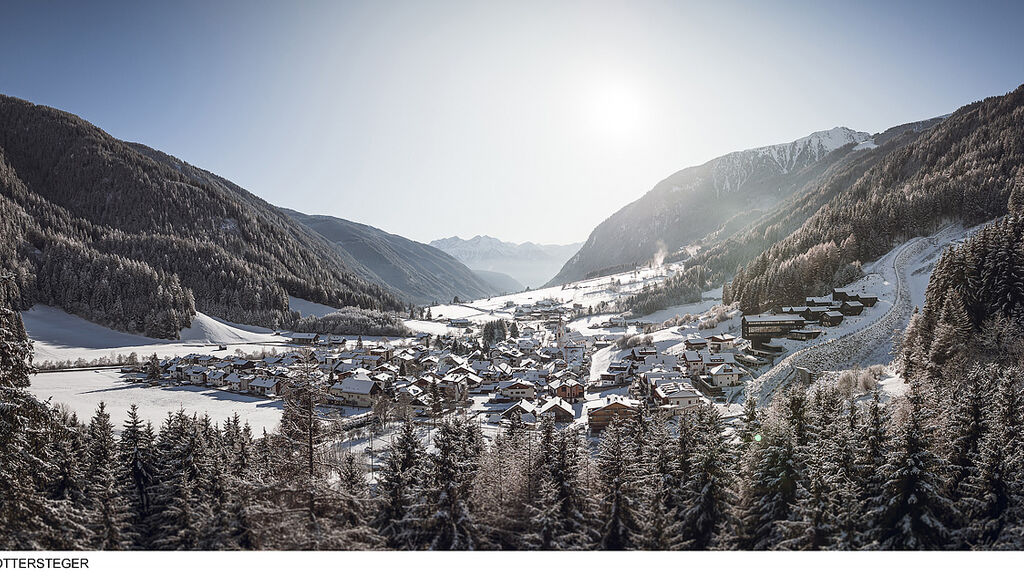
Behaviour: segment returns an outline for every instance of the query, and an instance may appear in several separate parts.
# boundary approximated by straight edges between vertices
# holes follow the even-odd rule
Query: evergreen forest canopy
[[[0,95],[0,233],[0,267],[14,276],[14,306],[24,309],[36,302],[53,305],[113,329],[173,339],[189,324],[197,309],[232,322],[286,328],[299,319],[288,307],[288,295],[332,306],[385,311],[403,310],[404,304],[384,287],[365,280],[349,269],[326,240],[232,183],[142,145],[121,142],[71,114]],[[385,315],[369,315],[360,322],[377,322],[377,332],[401,333],[401,325]]]

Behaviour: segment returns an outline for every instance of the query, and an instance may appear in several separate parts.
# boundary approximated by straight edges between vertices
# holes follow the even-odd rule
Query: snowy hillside
[[[284,339],[263,328],[241,326],[228,323],[198,312],[190,327],[182,330],[180,341],[165,340],[118,332],[49,306],[37,305],[22,314],[24,323],[29,336],[33,343],[35,362],[89,360],[118,355],[135,353],[141,357],[155,353],[161,356],[194,352],[201,347],[207,351],[221,344],[244,349],[249,345],[261,348],[269,345],[283,343]]]
[[[831,152],[848,144],[858,144],[871,139],[871,134],[855,131],[845,127],[837,127],[829,130],[819,131],[789,143],[771,145],[728,154],[714,161],[712,177],[716,191],[720,193],[736,190],[748,181],[750,177],[761,172],[774,170],[779,174],[787,174],[807,166],[821,159]]]

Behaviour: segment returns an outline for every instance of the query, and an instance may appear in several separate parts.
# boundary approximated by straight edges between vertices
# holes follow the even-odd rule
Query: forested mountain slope
[[[434,301],[449,302],[455,297],[465,300],[472,300],[501,292],[454,257],[436,248],[366,225],[330,216],[305,214],[281,208],[284,213],[320,234],[334,245],[339,254],[352,269],[391,288],[405,298],[418,304],[428,304]]]
[[[738,271],[723,295],[725,300],[740,302],[743,310],[752,311],[792,302],[832,287],[836,275],[853,262],[873,260],[908,238],[929,233],[946,222],[956,220],[969,227],[999,217],[1024,204],[1024,86],[1008,94],[965,106],[906,145],[886,152],[862,174],[855,167],[834,177],[828,183],[797,200],[816,208],[798,229],[776,242],[766,237],[766,249]],[[708,253],[700,261],[714,268],[713,256]]]
[[[36,301],[53,305],[118,330],[172,338],[189,322],[196,309],[232,321],[276,327],[292,323],[298,316],[288,309],[288,294],[336,307],[351,306],[373,309],[399,309],[404,305],[396,295],[352,271],[329,243],[260,199],[224,179],[144,146],[122,142],[72,114],[0,95],[0,212],[0,266],[14,273],[15,303],[24,308]]]
[[[615,266],[647,263],[658,251],[673,252],[743,219],[754,219],[815,180],[830,167],[856,151],[857,145],[870,139],[870,134],[839,127],[830,130],[817,132],[793,142],[731,153],[698,166],[687,168],[668,177],[639,199],[622,208],[597,227],[577,254],[570,259],[549,285],[578,280]]]

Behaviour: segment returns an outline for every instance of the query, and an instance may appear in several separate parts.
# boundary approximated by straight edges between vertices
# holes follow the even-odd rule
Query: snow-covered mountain
[[[547,245],[528,242],[519,244],[502,241],[494,237],[477,235],[467,240],[456,236],[431,241],[430,245],[452,255],[472,269],[506,274],[526,286],[539,286],[552,277],[561,267],[580,247],[581,243],[562,245]]]
[[[647,263],[659,252],[673,252],[685,246],[700,242],[705,236],[731,231],[737,223],[755,218],[821,175],[831,166],[852,154],[856,146],[871,140],[873,135],[843,127],[811,133],[794,141],[730,153],[698,166],[687,168],[668,177],[639,199],[621,209],[597,227],[580,250],[565,265],[549,285],[572,281],[620,267]]]
[[[753,177],[773,172],[782,175],[797,171],[819,161],[833,151],[848,144],[857,144],[871,140],[871,134],[857,131],[844,127],[836,127],[830,130],[819,131],[789,143],[771,145],[728,154],[713,161],[712,178],[717,193],[726,193],[739,189]]]

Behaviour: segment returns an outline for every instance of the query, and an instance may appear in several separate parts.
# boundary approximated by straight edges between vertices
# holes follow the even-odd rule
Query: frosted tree
[[[691,455],[687,460],[690,470],[686,477],[685,501],[680,502],[683,546],[691,550],[704,550],[724,546],[728,528],[734,523],[732,509],[735,497],[733,490],[734,475],[731,450],[723,435],[724,431],[720,416],[713,406],[702,406],[696,410],[695,424],[696,436]]]
[[[88,426],[87,433],[88,468],[87,473],[88,482],[85,493],[91,513],[90,527],[93,534],[92,547],[99,550],[118,550],[128,548],[132,540],[130,517],[130,509],[121,490],[122,485],[119,481],[118,456],[110,415],[106,412],[104,403],[100,402],[99,406]]]
[[[374,524],[390,546],[396,548],[405,548],[410,544],[408,534],[408,515],[417,490],[422,482],[422,461],[424,457],[424,449],[417,436],[414,424],[410,421],[404,421],[389,447],[385,458],[384,467],[378,486],[379,502]]]
[[[601,548],[605,550],[629,550],[639,546],[641,526],[638,513],[642,503],[642,496],[637,480],[636,447],[630,435],[630,426],[616,419],[602,431],[596,463],[600,480],[598,498],[601,508],[599,518]]]
[[[925,406],[918,383],[914,382],[906,398],[907,406],[904,422],[898,428],[890,458],[882,471],[883,483],[877,511],[872,515],[874,523],[871,528],[877,547],[883,550],[937,550],[949,547],[951,535],[949,524],[953,515],[952,503],[942,491],[942,476],[946,463],[932,450],[934,425],[929,422],[930,412]]]
[[[737,535],[737,543],[741,549],[762,550],[775,549],[785,538],[783,522],[789,520],[796,504],[801,479],[798,461],[799,456],[794,433],[785,419],[772,415],[764,423],[762,429],[762,441],[752,445],[752,449],[744,454],[743,473],[739,505],[739,515],[740,529]]]

